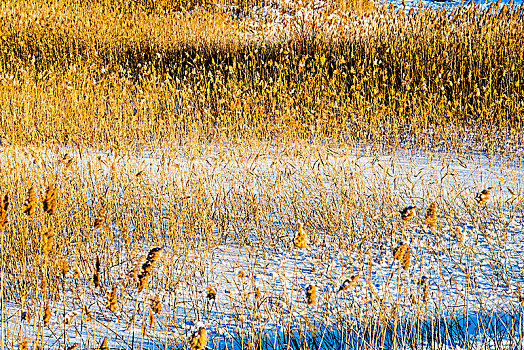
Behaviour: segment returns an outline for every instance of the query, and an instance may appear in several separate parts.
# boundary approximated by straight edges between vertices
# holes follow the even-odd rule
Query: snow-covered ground
[[[144,348],[183,347],[188,337],[201,326],[208,330],[208,348],[244,348],[248,340],[254,344],[261,342],[268,348],[278,348],[289,342],[293,348],[311,346],[348,349],[366,346],[380,348],[419,346],[451,349],[483,344],[491,346],[514,346],[522,341],[522,295],[519,288],[524,283],[523,178],[520,158],[506,159],[475,154],[460,156],[399,152],[377,156],[363,148],[328,148],[306,149],[298,147],[285,149],[271,147],[247,149],[238,152],[231,148],[205,150],[196,157],[182,148],[166,157],[164,151],[147,152],[146,156],[118,157],[102,153],[70,153],[79,169],[89,169],[101,183],[112,173],[129,183],[145,181],[144,187],[163,196],[168,183],[186,184],[188,202],[192,202],[192,186],[203,185],[211,198],[222,197],[222,202],[211,210],[218,212],[231,211],[228,222],[214,220],[210,226],[200,228],[207,239],[195,238],[186,250],[173,246],[179,231],[166,223],[166,214],[160,209],[153,225],[170,238],[158,244],[163,246],[163,258],[156,266],[144,291],[138,293],[135,279],[127,277],[131,266],[141,266],[153,245],[139,246],[129,257],[127,244],[114,237],[113,254],[128,257],[106,270],[102,288],[94,289],[91,282],[92,270],[80,264],[78,276],[71,268],[65,277],[61,276],[61,295],[51,304],[52,316],[48,327],[42,327],[43,303],[26,296],[21,301],[7,300],[3,312],[5,345],[15,348],[25,336],[31,346],[36,342],[46,348],[58,348],[79,343],[81,348],[98,348],[106,336],[109,348]],[[411,254],[409,266],[404,270],[393,256],[393,250],[402,242],[408,243]],[[251,214],[234,201],[235,196],[243,196],[269,211]],[[308,242],[308,248],[295,249],[292,244],[299,222],[303,222]],[[437,227],[429,228],[423,222],[430,202],[437,202]],[[106,304],[112,284],[118,286],[118,310],[112,314]],[[418,207],[415,216],[404,223],[398,211],[409,205]],[[487,203],[479,206],[474,196],[487,187],[493,187]],[[317,302],[309,306],[305,296],[309,284],[317,288]],[[154,299],[161,301],[163,311],[156,315],[149,306]],[[344,281],[358,275],[349,290],[340,290]],[[424,275],[429,286],[425,298],[420,281]],[[6,163],[13,153],[6,150],[0,157]],[[28,309],[32,316],[29,321],[21,319]],[[50,162],[61,157],[47,153]],[[268,206],[285,206],[272,212]],[[175,205],[168,200],[161,208]]]

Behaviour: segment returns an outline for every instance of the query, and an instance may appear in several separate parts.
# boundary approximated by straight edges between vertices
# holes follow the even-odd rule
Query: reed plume
[[[339,288],[338,292],[346,291],[350,289],[358,280],[359,274],[352,276],[351,279],[346,279]]]
[[[95,219],[93,227],[95,228],[93,229],[98,229],[104,224],[105,220],[106,212],[106,208],[104,204],[99,210]]]
[[[432,228],[436,226],[437,218],[437,207],[435,202],[432,202],[426,212],[426,215],[425,222],[428,227]]]
[[[404,221],[402,222],[406,222],[414,216],[416,208],[415,206],[409,206],[400,211],[401,217],[401,219]]]
[[[318,297],[317,292],[317,288],[313,285],[309,285],[306,289],[306,298],[308,305],[313,305],[317,303],[317,299]]]
[[[476,195],[475,200],[476,200],[478,205],[481,206],[485,204],[488,201],[492,187],[488,187],[490,188],[485,189]]]
[[[7,193],[3,198],[0,198],[0,231],[3,231],[8,222],[8,216],[9,198]]]

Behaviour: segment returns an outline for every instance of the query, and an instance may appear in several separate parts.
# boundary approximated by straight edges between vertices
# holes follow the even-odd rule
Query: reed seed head
[[[309,285],[306,289],[306,298],[308,305],[313,305],[317,303],[317,298],[318,298],[316,286],[312,285]]]
[[[188,344],[191,350],[203,350],[208,342],[208,338],[206,329],[202,326],[200,329],[191,336],[190,336],[188,340]]]

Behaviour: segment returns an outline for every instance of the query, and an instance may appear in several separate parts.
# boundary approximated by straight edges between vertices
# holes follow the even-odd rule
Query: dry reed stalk
[[[432,228],[436,226],[437,218],[437,207],[435,202],[432,202],[426,212],[426,215],[425,222],[428,227]]]
[[[475,200],[476,200],[478,205],[480,206],[485,204],[488,201],[492,187],[488,187],[490,188],[485,189],[481,192],[476,195]]]
[[[188,342],[188,344],[191,350],[203,350],[208,342],[208,338],[206,329],[202,326],[199,330],[189,337]]]
[[[212,286],[208,285],[206,289],[206,296],[208,300],[215,300],[216,298],[216,292],[214,288]]]
[[[56,190],[54,186],[50,184],[47,188],[44,198],[43,204],[44,210],[47,214],[52,215],[55,213],[56,209],[57,198],[56,197]]]
[[[313,305],[317,303],[317,299],[318,297],[317,292],[317,288],[313,285],[309,285],[306,289],[306,298],[308,305]]]
[[[102,205],[98,212],[93,225],[94,229],[98,229],[104,224],[106,216],[106,206],[104,205]]]
[[[416,209],[416,207],[414,206],[409,206],[400,211],[401,217],[401,219],[404,221],[402,222],[406,222],[414,216]]]
[[[307,236],[303,228],[303,225],[300,221],[298,224],[297,232],[293,240],[294,246],[296,249],[300,249],[307,248]]]
[[[351,279],[346,279],[339,288],[338,292],[346,291],[349,290],[358,280],[359,276],[358,274],[353,276],[352,275]]]
[[[36,196],[36,192],[34,186],[31,186],[28,191],[26,201],[23,207],[23,211],[26,215],[31,216],[35,213],[36,209],[36,203],[37,199]]]

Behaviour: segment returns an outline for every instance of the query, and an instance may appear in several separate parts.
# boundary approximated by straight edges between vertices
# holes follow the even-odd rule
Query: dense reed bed
[[[138,5],[131,11],[115,2],[7,1],[0,6],[0,101],[2,108],[0,137],[2,144],[44,144],[50,141],[65,144],[111,144],[121,148],[126,141],[143,145],[176,143],[180,137],[210,139],[247,138],[268,139],[309,139],[327,136],[341,139],[427,147],[471,147],[472,143],[487,151],[503,151],[521,143],[523,105],[523,10],[513,5],[483,7],[475,5],[438,10],[423,8],[408,10],[384,7],[364,12],[344,12],[338,4],[315,2],[271,4],[264,7],[213,5],[182,10],[143,11]]]

